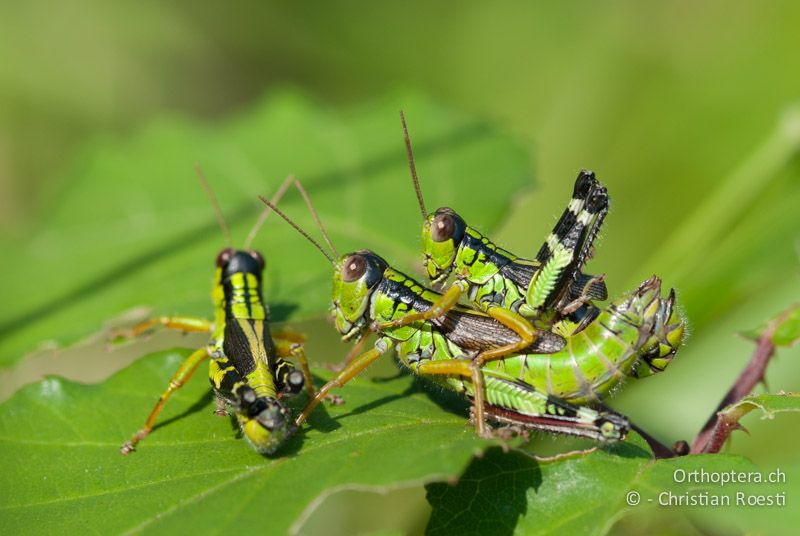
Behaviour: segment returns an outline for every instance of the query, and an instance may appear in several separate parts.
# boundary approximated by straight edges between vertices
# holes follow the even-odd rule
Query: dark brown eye
[[[261,253],[255,250],[251,250],[253,251],[249,251],[250,256],[257,262],[261,270],[264,270],[265,265],[265,261]]]
[[[346,282],[352,282],[361,278],[365,273],[367,266],[366,259],[361,255],[356,254],[348,257],[343,264],[342,273],[343,280]]]
[[[216,266],[221,268],[228,264],[234,253],[234,251],[231,247],[221,250],[216,259]]]
[[[452,215],[446,213],[437,215],[433,218],[431,233],[432,237],[435,242],[442,242],[451,239],[456,229],[456,223]]]

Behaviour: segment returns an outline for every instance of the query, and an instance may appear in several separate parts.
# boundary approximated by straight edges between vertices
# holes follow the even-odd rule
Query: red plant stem
[[[694,454],[703,453],[715,453],[719,452],[732,431],[739,428],[738,420],[724,419],[720,412],[726,407],[739,401],[750,393],[757,384],[763,381],[766,368],[770,359],[774,355],[775,347],[772,338],[776,329],[785,318],[788,312],[771,323],[758,340],[756,348],[750,361],[709,418],[693,442],[690,453]]]

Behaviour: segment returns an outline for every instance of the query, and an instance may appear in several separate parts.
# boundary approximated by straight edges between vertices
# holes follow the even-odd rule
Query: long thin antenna
[[[198,162],[195,165],[195,169],[202,186],[206,192],[208,198],[212,206],[229,248],[232,244],[231,235],[220,208],[216,197],[205,177],[201,167]]]
[[[423,221],[427,221],[427,212],[425,206],[416,170],[412,148],[406,122],[404,113],[401,109],[400,114],[409,164],[416,195],[422,215]]]
[[[339,258],[339,255],[332,243],[327,232],[324,227],[306,191],[299,180],[295,179],[295,186],[299,191],[305,202],[324,238],[335,258]]]
[[[256,235],[265,222],[272,210],[268,205],[261,213],[258,219],[248,234],[243,247],[245,250],[249,249]],[[291,174],[286,177],[270,200],[273,205],[277,205],[291,184],[294,179],[294,175]]]
[[[336,264],[333,258],[326,252],[322,246],[279,209],[273,204],[262,196],[258,198],[273,211],[286,221],[291,226],[311,243],[335,266]]]

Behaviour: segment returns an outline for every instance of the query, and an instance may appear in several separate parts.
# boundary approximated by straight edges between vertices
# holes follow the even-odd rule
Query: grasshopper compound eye
[[[221,268],[228,264],[235,252],[232,248],[225,248],[219,253],[216,259],[216,266]]]
[[[342,270],[342,279],[346,282],[352,282],[358,280],[365,274],[367,267],[366,259],[361,254],[354,254],[345,259]]]
[[[251,257],[258,263],[260,269],[263,271],[265,267],[265,260],[261,253],[255,250],[252,250],[248,252]]]
[[[442,213],[435,216],[432,222],[431,235],[435,242],[442,242],[451,239],[456,229],[456,223],[454,217],[450,214],[446,213]]]

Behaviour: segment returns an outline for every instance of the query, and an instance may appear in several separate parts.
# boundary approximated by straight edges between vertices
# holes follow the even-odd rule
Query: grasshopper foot
[[[331,394],[327,394],[324,399],[329,404],[333,406],[337,406],[345,404],[345,399],[339,395]]]

